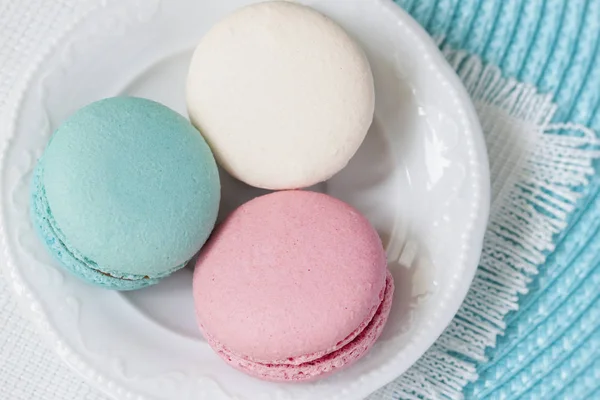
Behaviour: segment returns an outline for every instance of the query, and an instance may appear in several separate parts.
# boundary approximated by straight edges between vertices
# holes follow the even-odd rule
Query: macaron
[[[213,229],[219,207],[220,185],[216,162],[201,134],[180,114],[156,102],[134,97],[116,97],[98,101],[78,110],[56,130],[35,169],[32,186],[31,209],[33,223],[49,251],[65,269],[87,282],[111,289],[130,290],[149,286],[184,266],[202,246]]]
[[[287,1],[270,1],[241,8],[219,22],[202,38],[195,51],[189,69],[186,92],[188,110],[192,123],[204,134],[220,164],[234,177],[252,186],[274,190],[304,188],[328,179],[343,168],[361,145],[373,120],[375,98],[373,77],[368,60],[360,46],[335,22],[311,8]]]
[[[312,380],[326,376],[352,364],[366,354],[382,332],[390,311],[394,289],[393,279],[387,268],[385,253],[377,233],[366,218],[350,206],[328,195],[305,191],[280,191],[256,198],[239,207],[217,228],[199,255],[194,272],[193,291],[199,327],[210,346],[230,365],[250,375],[264,380],[295,382]]]

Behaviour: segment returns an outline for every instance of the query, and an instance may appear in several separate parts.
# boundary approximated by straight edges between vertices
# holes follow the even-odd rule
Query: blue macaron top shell
[[[64,122],[55,132],[36,169],[32,192],[34,221],[49,250],[70,270],[88,281],[118,289],[120,279],[128,289],[145,286],[181,267],[201,248],[213,229],[219,207],[220,187],[217,166],[211,151],[199,132],[182,116],[161,104],[145,99],[129,97],[117,97],[99,101],[82,108]],[[87,266],[92,276],[84,276],[81,266]]]

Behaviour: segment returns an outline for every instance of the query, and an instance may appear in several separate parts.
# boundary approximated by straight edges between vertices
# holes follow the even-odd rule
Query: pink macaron
[[[212,348],[228,363],[247,374],[270,381],[306,381],[322,377],[348,366],[365,355],[380,335],[389,315],[394,288],[393,278],[387,269],[385,253],[377,233],[368,220],[349,205],[328,195],[304,191],[282,191],[259,197],[239,207],[217,228],[199,256],[194,274],[193,289],[198,323],[203,334]]]

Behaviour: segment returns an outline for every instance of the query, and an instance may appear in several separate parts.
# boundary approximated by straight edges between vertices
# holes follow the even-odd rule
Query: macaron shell
[[[56,228],[45,197],[44,189],[40,179],[40,172],[43,168],[43,162],[39,162],[35,170],[32,182],[31,211],[33,223],[38,235],[43,241],[51,255],[65,268],[74,275],[88,283],[105,288],[123,291],[140,289],[158,283],[162,276],[124,276],[116,277],[98,270],[96,265],[92,264],[82,256],[77,254],[77,250],[71,246],[61,233]],[[182,267],[178,266],[172,271],[168,271],[165,276]]]
[[[286,191],[274,193],[254,199],[235,210],[223,224],[217,228],[198,259],[194,276],[194,294],[198,320],[203,329],[232,352],[250,361],[279,362],[288,359],[292,365],[297,357],[304,362],[307,356],[319,357],[344,345],[364,322],[370,320],[380,304],[380,293],[385,284],[387,265],[384,251],[377,233],[366,219],[350,206],[327,195],[302,191]]]
[[[185,264],[200,248],[211,232],[217,215],[220,196],[220,186],[216,163],[208,146],[200,134],[185,118],[161,104],[145,99],[126,97],[119,97],[99,101],[82,108],[70,117],[57,129],[43,156],[43,172],[42,181],[50,212],[56,225],[73,251],[77,252],[103,272],[120,276],[161,276]]]
[[[311,8],[292,2],[268,1],[241,8],[220,21],[203,37],[194,54],[189,69],[186,91],[187,105],[191,120],[205,135],[219,162],[232,176],[253,186],[276,190],[308,187],[331,177],[345,166],[361,144],[373,119],[375,98],[373,78],[367,57],[355,41],[335,22]]]
[[[264,363],[259,363],[240,358],[218,343],[213,342],[209,339],[211,346],[216,349],[218,354],[229,364],[240,371],[263,380],[279,382],[304,382],[326,377],[333,373],[350,366],[364,356],[370,349],[382,333],[388,318],[392,305],[394,286],[394,280],[388,271],[383,299],[375,314],[362,331],[358,334],[354,340],[337,350],[311,362],[295,365]]]

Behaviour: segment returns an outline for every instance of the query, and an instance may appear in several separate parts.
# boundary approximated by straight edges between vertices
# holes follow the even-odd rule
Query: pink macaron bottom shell
[[[324,354],[319,358],[314,359],[314,354],[296,358],[312,359],[312,361],[296,364],[284,363],[270,362],[259,362],[251,360],[246,357],[231,352],[212,337],[200,325],[200,329],[210,345],[220,357],[233,367],[247,374],[263,380],[278,382],[303,382],[325,377],[331,374],[351,365],[364,356],[380,336],[387,321],[392,306],[394,283],[391,273],[387,271],[385,286],[383,293],[382,300],[373,316],[358,327],[355,333],[349,336],[355,338],[341,347],[337,346],[331,352]]]
[[[296,366],[314,361],[334,352],[351,342],[369,325],[380,308],[384,300],[387,289],[386,281],[388,276],[384,276],[383,285],[379,294],[379,301],[375,303],[367,317],[361,324],[344,339],[327,349],[322,351],[312,353],[294,357],[289,357],[284,359],[266,360],[248,356],[233,356],[244,362],[250,362],[256,364],[281,365],[287,365]],[[221,352],[225,354],[233,354],[234,352],[228,349],[210,335],[203,326],[199,323],[201,329],[204,335],[211,344],[211,345],[217,352]]]

